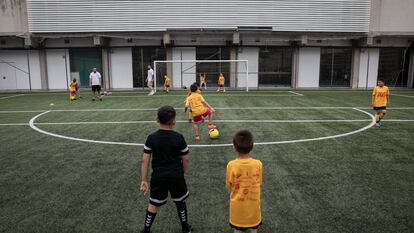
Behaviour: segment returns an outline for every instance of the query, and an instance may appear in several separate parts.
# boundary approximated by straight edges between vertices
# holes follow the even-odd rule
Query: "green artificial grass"
[[[157,129],[156,121],[145,123],[139,121],[154,121],[157,107],[168,104],[177,108],[177,123],[175,129],[184,135],[188,144],[221,144],[231,143],[231,136],[238,128],[247,128],[252,131],[257,142],[282,141],[331,136],[357,130],[370,124],[370,116],[352,109],[356,107],[370,113],[371,91],[298,91],[303,97],[283,90],[277,91],[226,92],[226,94],[209,92],[204,96],[217,111],[216,120],[362,120],[349,122],[217,122],[221,137],[217,140],[209,140],[205,123],[202,129],[202,141],[196,143],[183,108],[186,92],[159,93],[149,98],[145,92],[115,92],[99,101],[92,102],[90,94],[83,90],[81,99],[69,103],[67,93],[37,93],[1,99],[0,104],[0,232],[139,232],[143,225],[148,198],[139,192],[142,146],[107,145],[69,140],[50,136],[34,131],[27,124],[32,117],[49,110],[35,121],[37,127],[48,132],[71,137],[104,141],[143,143],[148,135]],[[414,225],[414,121],[386,121],[381,128],[373,128],[349,136],[318,141],[271,145],[257,145],[251,155],[263,162],[262,210],[263,222],[260,232],[412,232]],[[228,222],[229,193],[225,189],[225,169],[228,161],[235,158],[232,147],[190,148],[190,169],[186,177],[191,195],[187,202],[190,222],[196,232],[231,232]],[[414,91],[392,91],[392,97],[386,120],[414,120]],[[174,204],[170,201],[158,211],[152,232],[181,232],[180,226]],[[98,122],[125,122],[122,124],[111,124]],[[15,94],[1,93],[1,98]],[[93,124],[79,124],[79,122],[97,122]],[[23,125],[1,125],[20,123]]]

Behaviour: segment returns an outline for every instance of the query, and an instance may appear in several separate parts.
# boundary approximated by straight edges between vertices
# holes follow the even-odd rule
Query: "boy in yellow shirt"
[[[166,93],[169,93],[170,83],[171,85],[171,80],[166,74],[164,77],[164,90],[162,90]]]
[[[377,85],[374,89],[372,95],[372,105],[374,109],[376,112],[375,116],[376,120],[376,127],[380,127],[382,124],[381,120],[385,117],[386,113],[386,108],[389,103],[389,97],[390,93],[388,87],[383,84],[385,84],[383,80],[379,79],[377,83]]]
[[[208,89],[206,88],[205,73],[201,73],[200,76],[200,86],[199,84],[200,88],[201,90],[204,86],[204,90]]]
[[[71,102],[72,100],[76,100],[78,88],[77,80],[75,78],[70,82],[69,86],[70,98]]]
[[[200,124],[204,122],[204,117],[208,117],[209,124],[207,127],[208,129],[212,129],[216,128],[216,126],[212,124],[212,115],[215,111],[203,97],[200,93],[198,87],[199,86],[195,83],[190,86],[190,88],[191,94],[187,97],[184,112],[186,112],[189,108],[193,119],[193,129],[195,132],[195,141],[199,141],[201,139],[198,124]]]
[[[193,119],[191,111],[191,108],[189,108],[187,109],[188,113],[188,119],[189,123],[192,123],[192,119]],[[184,102],[185,104],[187,103],[187,99],[191,94],[192,93],[190,89],[189,91]],[[198,88],[197,93],[201,94],[200,88],[199,90]],[[193,84],[198,85],[197,83],[193,83]]]
[[[233,147],[237,154],[237,158],[228,163],[226,173],[226,189],[231,189],[230,200],[229,223],[234,230],[235,233],[249,231],[247,232],[256,233],[262,221],[261,215],[260,198],[260,190],[262,183],[262,164],[260,160],[253,159],[250,155],[254,142],[253,136],[249,130],[238,130],[233,137]]]
[[[225,79],[223,74],[221,72],[220,75],[218,79],[218,87],[217,91],[218,93],[221,89],[222,88],[223,88],[223,92],[225,92]]]

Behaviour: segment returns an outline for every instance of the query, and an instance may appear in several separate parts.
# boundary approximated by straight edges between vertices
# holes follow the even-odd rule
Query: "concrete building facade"
[[[294,0],[256,1],[216,0],[174,1],[153,0],[149,5],[147,1],[37,0],[2,0],[0,6],[0,90],[66,90],[71,79],[76,77],[85,88],[88,84],[86,78],[93,67],[97,67],[104,78],[104,87],[108,89],[145,88],[146,66],[157,60],[248,60],[249,83],[245,81],[246,68],[240,63],[170,63],[157,67],[157,78],[167,74],[172,78],[173,88],[181,88],[198,80],[199,73],[206,73],[208,85],[215,85],[218,73],[225,73],[226,85],[233,88],[274,88],[283,87],[299,89],[318,88],[339,88],[370,89],[375,85],[378,78],[385,79],[388,86],[402,88],[413,88],[414,63],[414,0],[334,0],[314,1]]]

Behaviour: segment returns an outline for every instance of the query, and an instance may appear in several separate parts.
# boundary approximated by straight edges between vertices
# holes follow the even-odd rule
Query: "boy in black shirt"
[[[176,112],[172,106],[164,106],[158,109],[157,117],[157,121],[160,125],[160,129],[147,137],[144,147],[144,151],[141,169],[141,183],[140,190],[146,195],[150,189],[149,205],[146,214],[144,229],[140,232],[145,233],[150,232],[150,229],[156,215],[158,208],[167,202],[168,192],[170,193],[171,199],[175,202],[182,227],[182,233],[191,233],[191,227],[188,223],[187,209],[185,200],[189,195],[183,173],[187,171],[189,162],[189,150],[184,138],[182,135],[172,130],[176,122],[175,118]],[[148,168],[152,157],[152,171],[150,186],[148,184]]]

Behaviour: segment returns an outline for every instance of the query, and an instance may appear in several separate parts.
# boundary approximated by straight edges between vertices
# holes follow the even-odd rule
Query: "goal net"
[[[225,79],[224,87],[230,89],[242,90],[249,91],[248,60],[156,60],[154,63],[154,84],[155,90],[162,90],[164,86],[164,76],[167,75],[171,80],[170,89],[188,89],[192,83],[196,83],[200,84],[200,80],[201,76],[205,76],[206,90],[215,90],[218,85],[218,80],[221,73]]]

